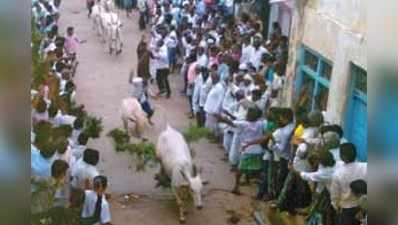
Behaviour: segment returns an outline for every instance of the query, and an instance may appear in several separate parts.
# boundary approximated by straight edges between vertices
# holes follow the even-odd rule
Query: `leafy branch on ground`
[[[155,145],[151,142],[147,141],[141,141],[137,143],[130,143],[130,138],[126,131],[117,128],[110,131],[107,136],[112,138],[114,142],[114,147],[115,151],[120,152],[126,152],[132,155],[133,160],[136,167],[136,171],[144,171],[148,167],[153,167],[157,164],[156,153],[156,149]]]
[[[204,139],[209,139],[213,138],[213,135],[210,129],[203,127],[199,127],[195,125],[191,124],[185,129],[184,129],[182,133],[184,137],[188,144],[189,144],[200,141],[201,139],[206,138]]]
[[[98,138],[103,130],[103,127],[102,120],[100,117],[90,116],[86,116],[85,120],[84,129],[84,133],[85,133],[91,138]]]

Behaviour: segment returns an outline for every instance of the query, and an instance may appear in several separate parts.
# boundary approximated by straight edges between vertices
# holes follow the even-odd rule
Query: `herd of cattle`
[[[121,53],[123,45],[122,38],[121,30],[122,24],[119,15],[115,11],[116,8],[111,0],[97,0],[92,8],[92,12],[91,16],[93,21],[93,29],[99,37],[100,36],[103,43],[106,43],[109,49],[109,54],[115,53],[117,55]]]

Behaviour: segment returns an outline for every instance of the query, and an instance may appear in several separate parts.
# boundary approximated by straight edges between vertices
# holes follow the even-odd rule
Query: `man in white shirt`
[[[148,7],[147,0],[138,0],[137,3],[137,7],[139,11],[140,14],[139,19],[139,26],[140,30],[144,30],[146,26],[146,24],[148,20],[147,15],[148,17]]]
[[[85,190],[88,189],[92,189],[92,183],[93,178],[99,175],[99,173],[96,167],[98,163],[99,159],[99,152],[96,150],[90,149],[86,149],[84,152],[83,158],[79,159],[74,165],[72,169],[72,181],[71,183],[73,188],[77,189],[78,188]]]
[[[357,199],[351,191],[350,187],[350,183],[356,180],[361,179],[366,181],[367,169],[367,163],[356,162],[356,149],[354,144],[350,143],[345,143],[340,145],[340,156],[344,164],[338,167],[335,172],[333,176],[331,187],[331,200],[333,206],[339,214],[339,225],[359,225],[360,221],[356,219],[356,215],[359,210]]]
[[[240,60],[241,65],[242,64],[246,64],[250,62],[250,57],[252,56],[254,49],[250,42],[250,37],[248,36],[246,36],[242,45],[242,52]]]
[[[72,154],[75,159],[75,161],[79,160],[83,155],[83,153],[86,148],[87,143],[89,138],[88,137],[84,132],[82,133],[80,133],[77,139],[77,143],[75,143],[72,149]]]
[[[83,220],[87,220],[94,223],[92,225],[112,225],[111,220],[110,206],[106,199],[105,195],[105,191],[107,187],[107,177],[99,175],[101,176],[96,176],[93,180],[93,184],[94,190],[85,190],[85,198],[81,216]]]
[[[257,34],[256,34],[253,41],[253,48],[252,53],[250,57],[250,61],[251,63],[256,69],[258,71],[264,54],[269,53],[265,48],[261,45],[262,39],[261,35]]]
[[[219,81],[218,73],[214,72],[211,75],[212,82],[213,86],[207,96],[206,102],[204,106],[204,110],[206,113],[206,119],[205,126],[210,129],[211,129],[213,133],[217,136],[218,136],[218,128],[217,130],[218,124],[215,115],[218,115],[221,111],[222,103],[224,98],[225,92],[225,85],[223,81]]]
[[[333,175],[335,171],[335,161],[332,154],[328,151],[322,151],[321,153],[320,151],[318,171],[313,172],[301,171],[297,171],[299,172],[302,179],[318,183],[316,191],[320,194],[326,187],[329,191],[330,190],[330,186]]]
[[[168,51],[167,47],[162,39],[157,42],[157,48],[152,52],[154,60],[155,58],[156,60],[156,69],[157,67],[156,75],[156,79],[159,90],[159,95],[166,95],[167,98],[169,98],[171,94],[171,91],[168,79],[169,73],[169,64]]]
[[[209,87],[207,86],[207,82],[209,77],[209,73],[207,69],[203,67],[199,66],[201,72],[197,78],[195,79],[193,95],[192,96],[192,109],[194,113],[196,116],[198,126],[200,127],[204,126],[205,120],[205,113],[203,109],[203,108],[205,104],[208,92]]]

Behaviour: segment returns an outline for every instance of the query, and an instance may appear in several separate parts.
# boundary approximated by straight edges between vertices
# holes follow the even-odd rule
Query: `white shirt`
[[[272,89],[275,90],[280,90],[282,89],[284,85],[285,79],[284,77],[280,76],[276,73],[274,73],[274,78],[272,82]]]
[[[68,145],[67,149],[64,154],[61,154],[57,152],[55,154],[55,159],[63,160],[64,161],[68,163],[70,167],[72,167],[74,163],[74,159],[75,159],[72,154],[72,150],[70,146]]]
[[[298,145],[295,156],[293,160],[293,165],[294,169],[300,172],[307,172],[309,169],[309,165],[307,157],[308,146],[306,143],[302,143]]]
[[[354,162],[352,163],[344,164],[336,168],[336,170],[333,176],[331,187],[331,197],[332,205],[336,208],[340,207],[343,208],[352,208],[358,206],[357,198],[351,193],[350,184],[351,182],[360,179],[368,180],[366,179],[367,173],[367,163],[359,162]]]
[[[252,56],[254,51],[254,47],[250,44],[247,45],[243,44],[242,47],[242,54],[240,59],[240,63],[249,63],[250,61],[251,56]]]
[[[259,69],[259,65],[260,67],[262,57],[264,53],[268,53],[268,51],[262,46],[261,46],[256,50],[253,46],[253,50],[250,57],[250,61],[254,67],[255,67],[258,72]]]
[[[79,144],[77,143],[79,135],[84,131],[81,129],[73,129],[72,134],[70,140],[72,141],[72,145],[73,147],[77,145]]]
[[[57,114],[54,119],[54,125],[56,126],[65,125],[69,125],[73,126],[73,124],[77,117],[65,114],[62,114],[61,110],[58,110]]]
[[[274,152],[275,157],[274,161],[279,161],[280,157],[288,160],[290,156],[290,152],[287,152],[287,146],[290,142],[290,138],[295,126],[293,125],[295,124],[291,123],[283,127],[279,128],[274,131],[272,135],[273,137],[274,143],[271,148]]]
[[[165,69],[169,68],[168,50],[166,45],[164,45],[162,46],[153,52],[153,53],[155,57],[157,66],[155,67],[158,69]]]
[[[198,56],[197,63],[202,66],[205,67],[207,67],[208,64],[208,60],[209,62],[207,55],[205,54],[201,54],[203,55]]]
[[[44,113],[38,113],[34,108],[32,112],[33,116],[33,119],[38,122],[39,121],[43,121],[41,120],[47,121],[49,120],[48,111],[42,112]]]
[[[233,114],[237,107],[236,100],[232,95],[232,91],[231,88],[227,88],[229,89],[227,90],[223,100],[222,107],[223,110],[229,112],[227,113]]]
[[[335,167],[324,167],[320,164],[319,167],[317,171],[313,172],[301,172],[300,174],[302,178],[303,179],[309,181],[316,182],[318,183],[317,190],[318,193],[321,193],[326,186],[330,192],[330,186],[333,175],[335,171]]]
[[[145,12],[147,8],[146,0],[138,0],[137,2],[137,6],[140,12]]]
[[[336,148],[332,149],[329,150],[332,154],[336,162],[342,162],[340,155],[340,148]]]
[[[316,127],[308,127],[303,130],[303,133],[301,137],[306,143],[303,143],[299,144],[293,162],[295,169],[302,172],[306,172],[307,171],[309,166],[307,158],[305,157],[307,154],[308,147],[307,143],[312,143],[307,141],[312,139],[317,138],[316,137],[318,133],[318,128]]]
[[[86,190],[85,193],[85,199],[82,212],[82,218],[87,218],[93,216],[95,209],[97,198],[97,193],[91,190]],[[101,209],[100,218],[100,222],[93,225],[99,225],[109,223],[111,222],[111,216],[109,204],[106,199],[104,195],[102,195]]]
[[[86,149],[86,146],[84,145],[80,145],[77,143],[72,149],[72,153],[73,155],[76,159],[77,160],[81,158],[82,158],[84,150]]]
[[[167,47],[170,48],[176,48],[178,43],[177,40],[176,35],[172,35],[171,33],[166,37],[165,42]],[[174,30],[173,32],[175,33]]]
[[[73,178],[71,184],[74,188],[80,188],[84,189],[85,180],[88,179],[92,182],[93,178],[99,175],[99,173],[96,167],[87,163],[83,161],[83,158],[80,158],[74,165],[72,169],[71,174]]]
[[[216,114],[220,113],[223,99],[224,99],[225,90],[224,86],[222,82],[218,82],[217,84],[213,86],[208,95],[207,98],[206,102],[204,106],[204,111],[207,113],[212,114]]]
[[[198,111],[199,113],[199,108],[204,106],[205,103],[207,98],[207,95],[210,89],[210,87],[206,85],[206,81],[203,80],[203,77],[201,73],[200,75],[196,77],[195,82],[194,89],[192,97],[192,102],[193,112],[197,113]]]

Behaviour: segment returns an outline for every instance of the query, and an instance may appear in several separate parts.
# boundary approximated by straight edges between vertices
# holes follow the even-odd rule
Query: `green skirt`
[[[239,166],[239,170],[242,172],[249,172],[261,170],[263,165],[263,158],[262,160],[263,155],[261,154],[243,154],[240,159]]]

